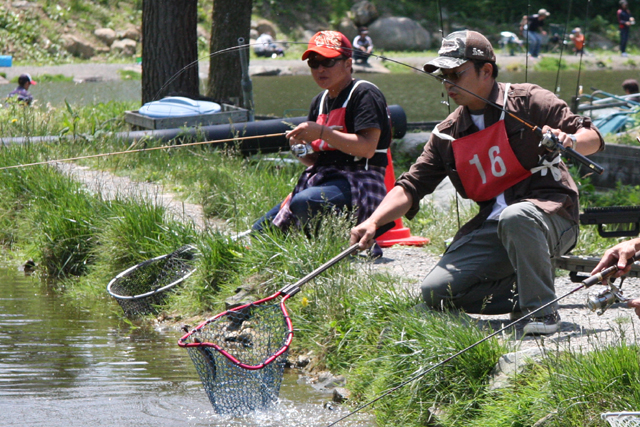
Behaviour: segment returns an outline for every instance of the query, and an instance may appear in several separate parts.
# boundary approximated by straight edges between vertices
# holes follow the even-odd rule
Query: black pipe
[[[151,138],[162,141],[170,141],[176,139],[195,139],[201,136],[210,141],[221,140],[236,137],[247,137],[282,133],[282,135],[265,138],[247,139],[239,143],[239,150],[244,154],[248,155],[260,153],[271,153],[289,150],[289,144],[284,133],[306,120],[306,116],[290,118],[268,120],[219,125],[204,126],[196,128],[181,128],[122,132],[114,133],[113,136],[133,142],[145,138]],[[392,123],[393,138],[400,139],[406,134],[407,124],[405,112],[399,105],[390,105],[389,110]],[[38,137],[24,137],[0,138],[0,144],[5,145],[44,142],[56,142],[65,137],[55,136],[40,136]],[[233,146],[235,142],[230,142],[226,144]]]

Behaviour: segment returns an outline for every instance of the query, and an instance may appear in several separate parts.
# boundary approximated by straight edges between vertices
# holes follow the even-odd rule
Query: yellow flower
[[[13,123],[16,123],[18,119],[17,118],[14,118],[14,120],[13,118],[11,122]]]
[[[307,307],[309,304],[309,300],[305,297],[303,297],[301,301],[301,303],[303,307]]]

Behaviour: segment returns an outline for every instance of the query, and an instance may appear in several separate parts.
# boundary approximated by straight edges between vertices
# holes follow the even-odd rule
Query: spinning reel
[[[620,302],[625,302],[629,301],[629,298],[625,297],[621,289],[623,280],[625,278],[622,278],[619,287],[614,284],[612,278],[607,278],[601,283],[608,288],[598,293],[592,293],[588,295],[587,302],[588,308],[600,316],[610,307],[614,304]]]

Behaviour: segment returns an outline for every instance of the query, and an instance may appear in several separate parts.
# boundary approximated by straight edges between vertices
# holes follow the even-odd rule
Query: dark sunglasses
[[[442,77],[448,81],[454,83],[459,80],[462,75],[463,74],[471,68],[474,66],[471,66],[456,72],[440,72],[441,77]]]
[[[338,61],[346,59],[347,58],[342,57],[339,57],[335,58],[326,58],[322,60],[319,60],[315,58],[309,58],[307,61],[308,66],[313,69],[316,69],[322,66],[325,68],[330,68],[334,66]]]

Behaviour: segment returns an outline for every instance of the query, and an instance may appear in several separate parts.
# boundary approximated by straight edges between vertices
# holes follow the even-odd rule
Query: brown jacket
[[[570,133],[576,133],[579,128],[591,128],[599,133],[588,117],[579,116],[572,113],[566,103],[547,90],[532,84],[512,84],[509,90],[507,105],[503,106],[505,83],[495,83],[488,100],[504,107],[515,115],[541,128],[545,125]],[[399,177],[396,183],[411,194],[413,202],[412,206],[406,216],[411,219],[418,213],[420,200],[426,195],[432,193],[440,182],[448,176],[461,196],[467,198],[466,194],[455,167],[455,162],[451,142],[440,138],[432,134],[421,155],[408,171]],[[562,179],[557,182],[549,172],[543,177],[539,171],[503,192],[508,205],[523,201],[530,201],[548,214],[557,214],[578,223],[579,217],[579,207],[578,190],[565,164],[561,162]],[[515,155],[526,170],[538,166],[540,157],[549,151],[540,146],[540,139],[525,125],[506,113],[505,125],[508,138]],[[466,107],[459,107],[437,126],[440,132],[458,138],[472,134],[478,131]],[[480,212],[457,232],[456,239],[478,227],[490,214],[494,200],[479,202]],[[486,128],[499,121],[501,112],[498,108],[487,106],[484,116]],[[600,135],[600,151],[604,149],[604,141]]]

